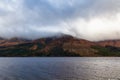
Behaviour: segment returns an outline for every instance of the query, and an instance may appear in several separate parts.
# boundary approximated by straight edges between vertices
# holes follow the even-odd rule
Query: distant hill
[[[34,40],[19,39],[19,38],[6,39],[0,38],[0,56],[13,57],[29,57],[33,56],[50,57],[64,57],[68,56],[75,57],[73,56],[80,57],[78,56],[84,57],[88,57],[107,56],[120,56],[120,40],[113,40],[105,41],[95,42],[91,42],[86,40],[80,39],[75,38],[71,36],[64,36],[60,37],[45,38]]]

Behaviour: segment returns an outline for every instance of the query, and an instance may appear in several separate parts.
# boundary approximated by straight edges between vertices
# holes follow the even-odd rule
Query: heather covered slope
[[[36,56],[41,56],[46,57],[50,56],[51,57],[56,57],[73,56],[73,57],[76,56],[86,57],[93,56],[120,56],[120,42],[119,40],[113,41],[114,40],[108,41],[94,42],[86,41],[88,40],[77,39],[70,36],[62,36],[64,37],[55,38],[57,37],[48,38],[44,38],[36,40],[31,41],[29,40],[15,38],[8,40],[2,39],[1,37],[0,42],[0,56],[4,56],[19,57]]]

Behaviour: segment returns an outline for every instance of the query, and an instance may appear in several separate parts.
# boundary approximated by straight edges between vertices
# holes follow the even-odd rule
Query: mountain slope
[[[108,41],[94,42],[86,41],[88,40],[77,39],[70,36],[62,36],[64,37],[55,38],[57,37],[48,38],[44,38],[31,41],[29,40],[21,39],[17,38],[9,39],[10,40],[2,39],[1,37],[0,42],[0,56],[11,56],[15,57],[14,56],[18,57],[23,56],[23,57],[32,56],[50,56],[54,57],[54,56],[58,57],[65,56],[87,56],[85,57],[92,56],[120,56],[120,42],[119,40],[113,41],[114,40]]]

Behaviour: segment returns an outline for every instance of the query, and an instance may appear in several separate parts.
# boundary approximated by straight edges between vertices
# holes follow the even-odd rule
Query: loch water
[[[0,80],[120,80],[120,58],[108,57],[109,58],[102,57],[98,57],[94,58],[90,57],[89,58],[87,57],[81,58],[83,57],[61,57],[39,58],[34,58],[30,57],[32,58],[0,58]]]

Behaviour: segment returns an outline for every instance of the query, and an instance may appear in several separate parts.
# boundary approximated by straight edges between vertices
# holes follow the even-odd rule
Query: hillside
[[[34,40],[28,40],[16,38],[8,39],[4,39],[0,38],[0,56],[13,57],[20,57],[35,56],[39,56],[48,57],[48,56],[52,57],[56,57],[73,56],[89,57],[92,56],[120,56],[120,41],[118,40],[105,41],[97,42],[91,42],[86,40],[73,38],[72,36],[63,36],[58,38],[54,37],[50,38],[45,38]]]

